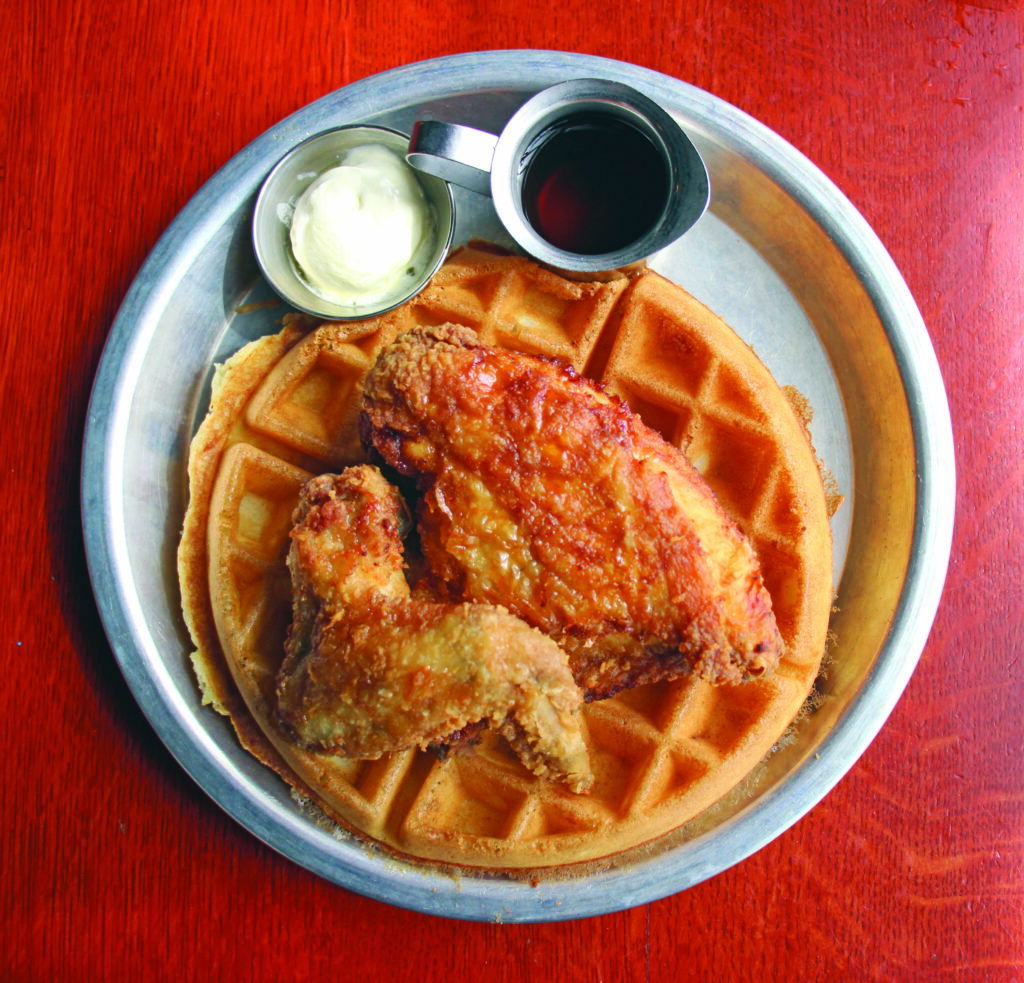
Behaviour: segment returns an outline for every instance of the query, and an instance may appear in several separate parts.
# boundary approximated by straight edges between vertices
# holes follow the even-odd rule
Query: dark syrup
[[[579,114],[547,137],[531,154],[523,183],[523,203],[528,221],[539,235],[556,248],[579,254],[593,255],[615,252],[642,237],[658,221],[666,203],[669,187],[667,168],[657,148],[646,135],[626,121],[602,114]]]

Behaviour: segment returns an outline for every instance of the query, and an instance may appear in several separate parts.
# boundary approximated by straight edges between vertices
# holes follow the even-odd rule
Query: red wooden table
[[[1024,980],[1024,566],[1019,543],[1024,527],[1024,174],[1024,16],[1015,0],[818,3],[814,0],[541,3],[536,0],[389,0],[249,5],[210,0],[155,4],[106,0],[10,0],[0,14],[0,62],[5,79],[0,174],[0,487],[0,645],[0,788],[0,978],[15,980],[225,979],[598,980]],[[928,326],[947,383],[959,461],[957,523],[945,594],[918,670],[883,731],[839,786],[791,830],[739,866],[681,894],[625,912],[578,922],[516,926],[460,923],[398,910],[336,888],[274,854],[220,811],[163,750],[120,675],[90,593],[78,507],[80,448],[91,381],[118,305],[163,229],[216,169],[277,120],[342,85],[410,61],[470,50],[529,47],[579,51],[633,62],[700,86],[766,123],[818,164],[863,213],[900,266]]]

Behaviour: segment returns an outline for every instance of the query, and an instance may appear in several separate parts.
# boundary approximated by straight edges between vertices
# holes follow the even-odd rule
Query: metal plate
[[[834,786],[876,735],[904,689],[924,646],[944,582],[954,521],[953,445],[945,391],[924,323],[894,263],[861,216],[823,174],[783,140],[732,106],[675,79],[619,62],[566,53],[519,51],[476,53],[423,62],[371,77],[322,98],[274,127],[238,154],[203,187],[167,230],[142,268],[113,325],[96,378],[87,420],[82,477],[83,522],[92,583],[111,646],[138,701],[162,740],[199,785],[233,817],[280,853],[341,886],[397,905],[454,917],[516,921],[556,920],[606,913],[653,900],[689,887],[744,859],[793,824]],[[250,219],[259,184],[285,151],[319,130],[354,122],[375,122],[408,132],[415,118],[434,117],[496,130],[537,89],[571,77],[602,77],[634,85],[668,109],[689,132],[708,164],[713,192],[710,210],[693,230],[651,263],[720,313],[756,350],[782,384],[797,386],[814,406],[814,443],[847,498],[834,523],[838,611],[832,626],[839,641],[832,670],[821,684],[821,704],[739,790],[654,849],[582,878],[544,881],[538,886],[493,876],[459,878],[402,864],[325,831],[303,815],[281,781],[240,748],[228,721],[200,705],[177,588],[175,554],[186,501],[186,455],[189,438],[204,410],[211,366],[254,337],[274,330],[283,310],[236,311],[269,295],[250,248]],[[487,199],[458,191],[456,243],[477,236],[506,242]]]

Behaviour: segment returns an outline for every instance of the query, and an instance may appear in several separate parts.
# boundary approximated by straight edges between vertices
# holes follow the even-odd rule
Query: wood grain
[[[12,0],[0,14],[0,64],[3,72],[0,264],[0,474],[5,508],[0,523],[0,641],[5,659],[0,690],[2,797],[0,976],[10,980],[264,979],[559,980],[1015,980],[1024,978],[1024,573],[1019,543],[1024,527],[1024,337],[1023,14],[1012,0],[821,4],[808,0],[543,3],[538,0],[396,0],[248,5],[206,0],[156,5],[133,0]],[[535,926],[467,925],[400,911],[331,886],[271,852],[219,811],[162,748],[121,677],[100,624],[86,574],[78,502],[78,462],[91,381],[118,304],[160,233],[204,182],[237,151],[281,118],[339,86],[407,62],[465,50],[529,47],[579,51],[634,62],[703,87],[768,124],[821,167],[861,210],[892,254],[920,305],[945,374],[959,458],[957,524],[945,596],[918,670],[881,735],[834,791],[795,827],[741,865],[684,893],[629,911],[581,922]]]

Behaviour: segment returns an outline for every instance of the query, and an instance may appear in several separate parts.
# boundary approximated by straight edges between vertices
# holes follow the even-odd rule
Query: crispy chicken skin
[[[506,737],[528,769],[584,792],[591,782],[588,757],[576,712],[583,701],[568,668],[565,654],[555,643],[503,609],[490,604],[433,602],[412,597],[403,569],[402,537],[410,523],[403,499],[376,468],[366,465],[313,479],[304,487],[295,515],[288,561],[293,583],[293,620],[278,681],[279,712],[284,728],[306,748],[360,758],[375,758],[386,752],[416,746],[425,747],[484,719]]]
[[[605,698],[621,689],[695,670],[712,682],[734,682],[772,670],[783,647],[753,550],[685,455],[643,424],[625,405],[559,362],[483,346],[469,328],[444,325],[411,330],[383,350],[364,384],[363,436],[390,465],[417,479],[421,493],[419,520],[423,550],[437,584],[451,599],[499,604],[559,642],[587,699]]]

